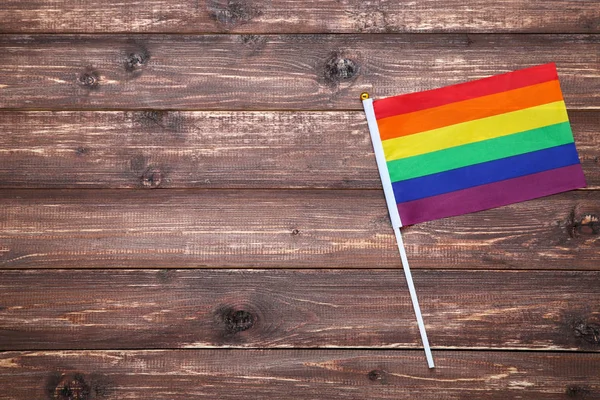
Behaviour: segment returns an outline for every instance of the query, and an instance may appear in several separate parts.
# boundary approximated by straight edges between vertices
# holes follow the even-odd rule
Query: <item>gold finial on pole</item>
[[[369,98],[369,94],[366,92],[362,92],[360,96],[361,100],[367,100]]]

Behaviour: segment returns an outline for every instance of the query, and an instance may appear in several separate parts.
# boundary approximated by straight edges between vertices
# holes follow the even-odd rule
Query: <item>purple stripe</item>
[[[580,164],[569,166],[479,186],[407,202],[401,203],[397,205],[403,225],[410,225],[422,222],[484,210],[571,190],[586,186],[585,178]]]

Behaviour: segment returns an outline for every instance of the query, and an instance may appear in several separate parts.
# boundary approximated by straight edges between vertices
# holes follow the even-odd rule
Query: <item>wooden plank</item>
[[[1,80],[0,107],[32,109],[131,109],[282,110],[361,109],[360,92],[370,91],[374,98],[433,88],[551,61],[557,63],[567,104],[571,108],[596,109],[600,107],[600,72],[598,68],[599,35],[464,35],[407,34],[403,35],[81,35],[43,35],[23,36],[5,35],[0,37],[0,66]]]
[[[444,351],[436,352],[437,369],[428,371],[420,351],[338,351],[328,350],[234,351],[206,350],[201,351],[118,351],[12,352],[0,353],[0,380],[4,399],[167,399],[171,400],[196,398],[241,399],[255,398],[266,399],[425,399],[457,400],[471,398],[502,399],[550,399],[571,398],[600,399],[600,354],[462,352]]]
[[[399,258],[381,191],[331,190],[89,190],[0,190],[0,261],[3,268],[169,267],[189,267],[358,268],[399,267]],[[461,268],[546,269],[565,268],[597,270],[600,264],[598,216],[600,212],[599,191],[576,191],[478,213],[403,228],[408,253],[414,268]]]
[[[380,189],[380,183],[363,112],[184,112],[170,111],[112,112],[21,112],[5,111],[0,114],[0,188],[137,188],[141,187],[188,188],[356,188]],[[600,189],[600,170],[597,165],[600,154],[600,111],[571,111],[570,116],[576,142],[590,188]]]
[[[367,2],[356,0],[337,1],[333,0],[271,0],[267,2],[255,0],[185,0],[176,2],[161,0],[125,3],[114,0],[94,0],[83,3],[75,0],[60,0],[49,3],[41,0],[4,0],[0,5],[0,33],[29,32],[70,32],[87,33],[120,32],[205,33],[209,32],[292,33],[424,32],[600,32],[600,12],[595,1],[561,0],[512,0],[500,2],[489,0],[481,0],[458,3],[447,0],[414,2],[409,0]]]
[[[405,280],[400,270],[210,270],[17,270],[0,272],[0,348],[5,350],[92,349],[137,349],[231,347],[252,348],[417,348],[421,344]],[[600,351],[600,272],[534,271],[461,271],[433,270],[414,273],[431,344],[435,348],[558,350]]]

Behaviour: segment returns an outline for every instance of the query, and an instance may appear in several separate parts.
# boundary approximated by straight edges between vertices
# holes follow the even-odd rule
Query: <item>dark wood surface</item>
[[[359,94],[367,90],[373,97],[384,97],[412,91],[425,90],[538,64],[554,61],[558,64],[564,96],[569,109],[600,109],[600,72],[598,68],[598,51],[600,40],[598,35],[481,34],[281,35],[222,35],[0,35],[0,52],[10,56],[0,58],[0,71],[3,75],[0,107],[33,109],[166,109],[207,110],[362,110]]]
[[[209,188],[374,189],[381,190],[380,182],[363,111],[339,112],[181,112],[177,111],[83,112],[16,112],[6,111],[0,121],[0,150],[0,188],[142,188],[146,186],[162,188]],[[576,143],[590,190],[600,188],[600,169],[598,165],[600,154],[600,110],[571,110],[569,114]]]
[[[147,2],[7,0],[0,2],[0,399],[38,400],[147,399],[600,399],[600,8],[595,1],[564,0],[448,1],[152,0]],[[378,97],[434,88],[551,61],[556,62],[588,188],[478,213],[402,228],[437,367],[427,370],[358,95],[365,90]]]
[[[222,399],[357,399],[440,399],[444,400],[481,399],[598,399],[597,392],[600,387],[600,354],[572,353],[540,353],[461,351],[437,351],[438,368],[429,371],[419,351],[399,350],[376,351],[372,350],[316,350],[214,350],[162,351],[58,351],[12,352],[0,353],[0,367],[8,372],[0,375],[0,384],[8,398],[44,399],[48,398],[123,399],[182,399],[199,398]],[[75,394],[68,398],[64,393]]]
[[[149,268],[208,268],[266,267],[275,268],[400,268],[400,259],[381,190],[227,190],[223,189],[179,190],[13,190],[0,191],[0,240],[0,268]],[[407,249],[413,268],[571,269],[598,270],[600,261],[598,223],[596,216],[600,215],[598,192],[581,190],[454,218],[435,221],[404,228]]]
[[[600,11],[595,1],[567,0],[475,0],[459,3],[449,0],[397,1],[325,0],[182,0],[177,2],[165,0],[147,0],[143,2],[125,2],[114,0],[91,0],[83,2],[76,0],[4,0],[0,5],[0,33],[70,32],[87,33],[123,32],[168,33],[244,32],[249,33],[370,33],[419,32],[600,32]]]
[[[327,269],[323,270],[203,270],[138,270],[16,270],[0,272],[0,303],[4,309],[0,317],[0,343],[9,343],[14,350],[85,349],[146,349],[219,347],[230,348],[367,348],[386,349],[418,347],[418,333],[405,281],[400,271],[392,269],[362,270]],[[573,350],[600,352],[600,284],[600,272],[540,271],[427,270],[415,272],[424,316],[432,343],[439,349],[468,349]]]

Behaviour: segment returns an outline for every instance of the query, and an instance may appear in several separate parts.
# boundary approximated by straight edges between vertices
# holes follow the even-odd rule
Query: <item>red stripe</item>
[[[558,79],[555,62],[516,71],[477,80],[426,91],[401,95],[373,101],[376,118],[381,119],[396,115],[408,113],[484,96],[546,82]]]
[[[398,209],[403,225],[410,225],[422,222],[489,209],[532,199],[583,187],[587,184],[580,164],[569,166],[479,186],[407,202],[397,204]]]

